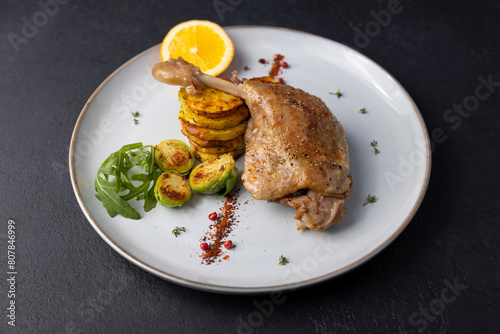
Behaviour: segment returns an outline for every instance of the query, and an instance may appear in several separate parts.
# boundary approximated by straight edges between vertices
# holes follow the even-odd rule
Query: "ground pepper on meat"
[[[202,264],[209,265],[213,263],[222,259],[226,260],[230,259],[228,254],[224,254],[222,249],[224,242],[235,226],[238,223],[236,213],[236,209],[238,208],[239,204],[237,200],[237,191],[232,195],[226,195],[223,203],[217,218],[209,227],[209,230],[205,236],[200,240],[203,242],[207,242],[209,246],[208,250],[201,255],[202,260]]]

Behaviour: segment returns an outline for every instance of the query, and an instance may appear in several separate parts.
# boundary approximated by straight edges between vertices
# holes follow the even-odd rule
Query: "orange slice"
[[[207,74],[215,76],[220,74],[228,67],[232,60],[234,52],[234,47],[230,38],[221,26],[213,22],[202,20],[191,20],[179,24],[175,26],[168,32],[161,45],[161,57],[163,62],[171,58],[176,58],[181,57],[185,60],[195,65],[200,67],[201,71]]]

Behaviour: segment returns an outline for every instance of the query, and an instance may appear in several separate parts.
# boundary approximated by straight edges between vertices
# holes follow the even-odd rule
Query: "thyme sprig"
[[[340,91],[340,89],[338,89],[337,92],[333,93],[334,92],[330,92],[329,94],[334,95],[336,95],[339,100],[342,95],[343,97],[343,95]]]
[[[185,228],[183,227],[177,227],[177,226],[172,230],[172,234],[176,237],[181,234],[179,233],[181,232],[185,232]]]
[[[279,258],[279,265],[286,265],[288,262],[289,264],[289,262],[286,257],[285,258],[282,254]]]
[[[133,112],[131,112],[131,113],[133,117],[134,124],[136,125],[140,122],[139,121],[137,118],[139,117],[139,112],[137,111]]]
[[[365,201],[362,206],[364,207],[364,206],[368,204],[377,202],[377,199],[375,195],[371,196],[373,195],[368,194],[368,195]]]
[[[369,144],[374,148],[374,153],[375,155],[380,154],[380,152],[377,147],[378,146],[378,142],[374,140]]]

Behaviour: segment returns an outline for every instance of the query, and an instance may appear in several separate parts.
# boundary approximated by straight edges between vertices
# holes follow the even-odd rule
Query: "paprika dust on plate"
[[[225,260],[229,259],[229,255],[223,253],[224,242],[228,240],[227,237],[232,231],[234,227],[238,222],[237,217],[235,212],[239,205],[237,198],[237,191],[232,195],[225,195],[223,203],[220,212],[217,216],[211,214],[211,218],[216,217],[212,224],[209,226],[209,230],[204,237],[202,237],[200,241],[208,244],[208,248],[201,256],[203,264],[209,265],[217,261],[220,262],[221,258]],[[231,246],[233,246],[231,241]]]
[[[283,62],[284,56],[280,54],[276,54],[273,58],[273,62],[271,70],[269,71],[269,75],[270,77],[275,78],[282,72],[281,68],[288,68],[288,63],[284,61]],[[282,78],[278,78],[278,82],[282,83],[283,79]]]

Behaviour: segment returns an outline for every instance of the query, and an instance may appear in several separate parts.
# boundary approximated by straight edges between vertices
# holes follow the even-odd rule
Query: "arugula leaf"
[[[131,207],[129,203],[121,198],[117,193],[113,183],[106,180],[98,176],[95,181],[96,190],[99,195],[98,199],[101,200],[109,215],[112,217],[116,216],[118,213],[125,217],[133,219],[141,219],[140,215],[135,209]]]
[[[147,213],[156,206],[156,199],[154,195],[154,187],[157,179],[162,172],[156,167],[154,157],[154,147],[150,145],[144,145],[141,143],[133,143],[122,147],[121,149],[111,154],[102,164],[97,173],[94,184],[96,192],[96,198],[102,202],[111,218],[119,214],[127,218],[136,219],[141,219],[140,214],[127,202],[132,199],[144,200],[144,209]],[[138,168],[143,170],[137,173]]]
[[[152,178],[153,183],[151,187],[147,193],[145,198],[144,207],[145,212],[149,212],[151,210],[156,207],[157,201],[154,192],[154,188],[158,179],[161,174],[161,172],[155,171],[150,176],[150,178]]]

